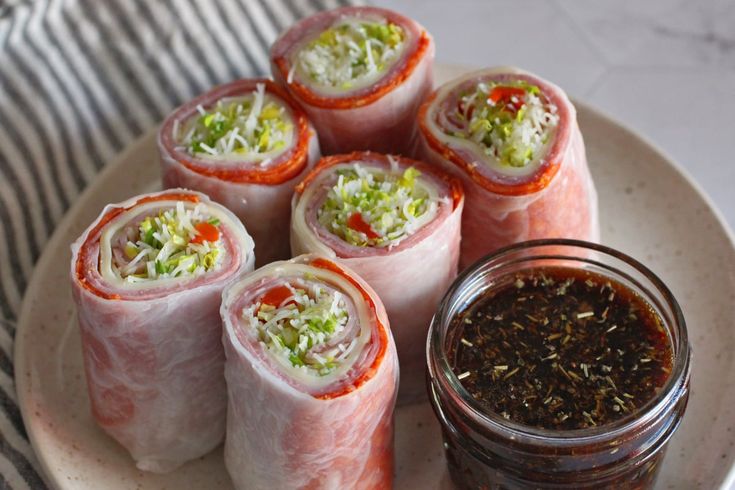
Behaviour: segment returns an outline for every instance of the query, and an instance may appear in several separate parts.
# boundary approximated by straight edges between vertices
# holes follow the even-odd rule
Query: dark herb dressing
[[[647,302],[624,286],[596,273],[563,267],[544,267],[516,274],[491,289],[453,319],[448,332],[448,357],[453,370],[466,390],[487,409],[520,424],[555,430],[573,430],[603,425],[630,415],[656,395],[669,376],[672,364],[672,344],[659,316]]]

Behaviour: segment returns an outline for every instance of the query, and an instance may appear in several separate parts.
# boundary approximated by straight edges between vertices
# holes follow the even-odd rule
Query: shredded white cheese
[[[268,291],[255,303],[244,308],[242,316],[247,325],[256,332],[260,341],[269,352],[277,356],[285,363],[311,376],[324,376],[335,370],[350,354],[357,344],[357,339],[339,341],[349,320],[349,316],[344,295],[338,291],[328,290],[315,283],[287,284],[276,288],[286,288],[288,292],[278,306],[263,302],[268,296]],[[279,294],[284,295],[284,289],[280,289]]]
[[[112,271],[119,278],[128,282],[141,282],[162,279],[198,276],[221,267],[225,252],[220,239],[219,220],[211,217],[204,205],[198,204],[191,208],[187,208],[182,201],[178,201],[175,208],[163,210],[156,214],[146,217],[134,226],[130,226],[122,230],[123,235],[116,238],[118,249],[112,258]]]
[[[397,61],[404,45],[405,33],[402,27],[386,21],[370,21],[353,18],[344,18],[324,31],[298,51],[289,74],[289,84],[293,79],[293,72],[295,67],[303,77],[321,86],[348,90],[371,82],[380,76],[390,66]]]
[[[446,130],[447,134],[458,138],[470,140],[482,148],[485,154],[494,158],[503,165],[514,167],[525,167],[540,156],[550,140],[551,134],[559,122],[556,106],[545,98],[538,87],[521,80],[507,82],[482,82],[477,84],[475,89],[462,95],[457,105],[448,118],[456,128],[452,130]]]
[[[394,245],[414,233],[433,219],[438,209],[439,201],[436,189],[419,179],[420,172],[411,166],[403,172],[393,170],[388,172],[380,168],[360,165],[355,163],[348,167],[337,170],[338,174],[337,180],[329,189],[325,200],[317,212],[317,219],[327,230],[353,245],[360,246],[377,247]],[[397,162],[393,161],[392,165],[398,170]]]
[[[200,105],[197,106],[197,115],[184,122],[183,129],[177,125],[174,135],[180,145],[190,154],[229,159],[244,159],[262,160],[269,159],[290,146],[293,139],[293,122],[289,113],[279,99],[266,94],[264,84],[258,83],[254,91],[244,96],[219,99],[212,107],[206,109]],[[179,137],[179,132],[184,133],[183,137]]]

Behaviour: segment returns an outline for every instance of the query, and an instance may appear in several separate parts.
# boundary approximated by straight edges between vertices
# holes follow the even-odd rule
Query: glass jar
[[[676,430],[684,414],[689,394],[690,350],[684,318],[674,297],[662,281],[643,265],[624,254],[603,246],[575,240],[552,239],[526,242],[503,249],[482,259],[458,277],[444,297],[431,325],[427,347],[429,397],[442,429],[446,457],[452,482],[460,489],[526,489],[537,488],[574,489],[609,488],[644,489],[653,487],[669,439]],[[550,430],[518,424],[486,409],[466,391],[451,368],[447,354],[449,348],[447,331],[452,319],[506,275],[548,266],[578,268],[605,276],[628,288],[648,303],[660,317],[671,341],[673,356],[671,375],[655,396],[631,415],[601,426],[576,430]]]

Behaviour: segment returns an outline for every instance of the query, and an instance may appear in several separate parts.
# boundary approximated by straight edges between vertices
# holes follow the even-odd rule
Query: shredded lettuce
[[[198,107],[199,114],[188,121],[180,131],[182,135],[175,135],[190,154],[202,154],[211,156],[236,155],[261,155],[277,151],[286,147],[290,137],[293,126],[282,104],[275,99],[266,97],[264,84],[257,84],[256,89],[248,96],[218,100],[214,106],[209,108]]]
[[[288,285],[293,295],[284,304],[276,306],[263,304],[259,301],[243,309],[243,319],[257,334],[259,339],[270,352],[288,362],[291,366],[302,369],[311,375],[322,376],[329,374],[347,357],[355,345],[355,341],[333,342],[345,330],[349,317],[344,297],[340,292],[327,290],[317,285],[307,288]]]
[[[329,87],[345,89],[353,88],[354,84],[360,81],[380,74],[397,60],[405,39],[405,33],[403,28],[393,23],[385,21],[376,22],[353,19],[343,19],[337,24],[323,31],[314,39],[308,43],[298,52],[296,60],[299,70],[317,84]]]
[[[380,169],[366,168],[356,162],[352,167],[338,170],[338,181],[329,188],[325,201],[317,211],[317,219],[326,229],[350,244],[363,247],[379,247],[403,239],[418,229],[436,208],[437,204],[423,185],[416,185],[420,172],[413,167],[407,168],[402,174],[381,171]],[[359,214],[360,220],[369,226],[369,230],[362,230],[351,225],[355,214]]]
[[[174,208],[163,210],[156,215],[144,217],[136,228],[130,227],[125,231],[127,240],[122,248],[124,257],[114,254],[113,269],[118,276],[130,282],[136,282],[166,278],[196,276],[217,268],[221,262],[224,254],[220,239],[213,241],[194,239],[199,235],[198,228],[202,222],[214,226],[219,225],[219,220],[208,216],[203,206],[199,203],[192,209],[187,209],[180,200]]]
[[[458,123],[462,130],[445,130],[448,135],[465,140],[471,140],[482,147],[486,155],[494,157],[503,165],[513,167],[525,167],[541,154],[559,120],[556,106],[545,98],[538,87],[523,80],[498,82],[494,81],[478,83],[475,88],[462,94],[456,108],[452,110],[449,119]],[[498,95],[509,89],[520,94]]]

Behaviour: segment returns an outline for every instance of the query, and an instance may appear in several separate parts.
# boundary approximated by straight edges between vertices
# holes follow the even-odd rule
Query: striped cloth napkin
[[[27,437],[15,397],[12,357],[16,321],[22,298],[34,265],[60,218],[102,167],[111,161],[131,142],[161,121],[173,108],[220,82],[269,73],[268,49],[277,34],[298,19],[320,10],[356,3],[352,0],[104,0],[0,0],[0,489],[46,489]]]

